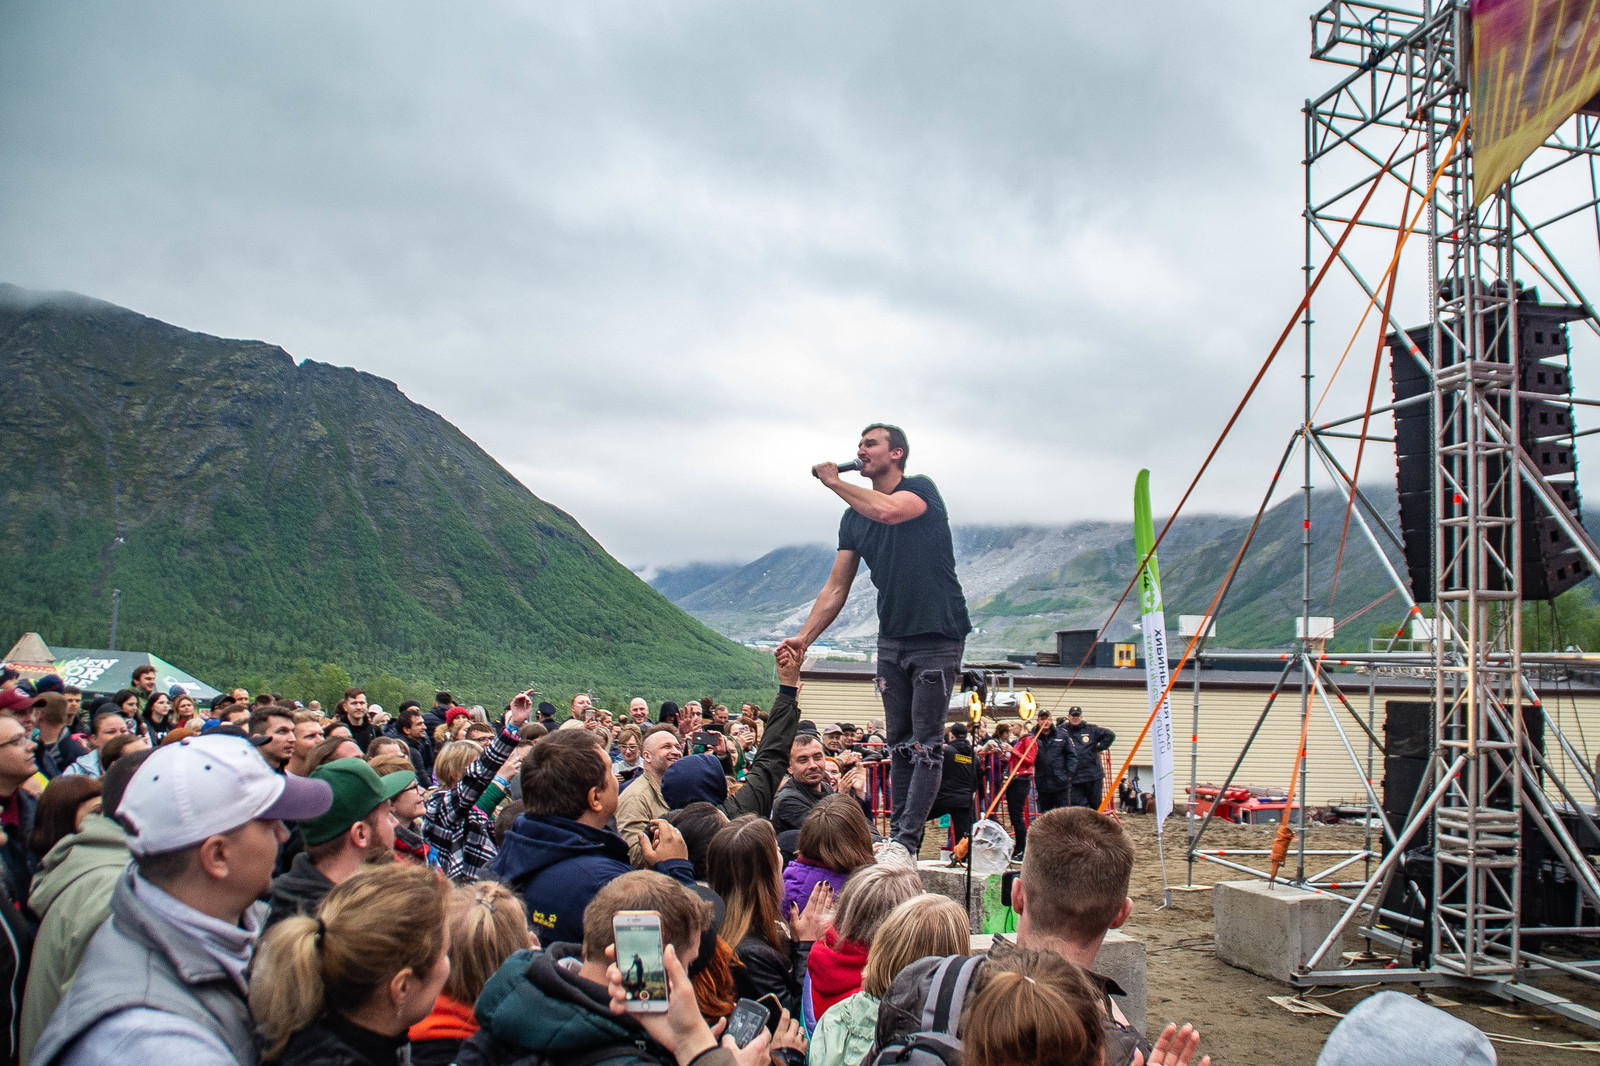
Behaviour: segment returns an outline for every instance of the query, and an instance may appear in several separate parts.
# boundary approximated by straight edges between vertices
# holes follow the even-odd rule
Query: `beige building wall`
[[[1335,802],[1361,803],[1367,752],[1367,736],[1330,693],[1329,700],[1357,761],[1353,763],[1325,706],[1313,691],[1307,742],[1306,793],[1313,807]],[[1198,753],[1198,781],[1221,784],[1267,702],[1267,690],[1207,687],[1202,677]],[[1142,686],[1079,682],[1072,687],[1070,699],[1061,685],[1037,685],[1032,688],[1040,707],[1063,717],[1067,705],[1082,706],[1087,720],[1114,730],[1118,738],[1111,751],[1114,774],[1148,718],[1147,696]],[[1235,779],[1237,784],[1287,788],[1299,736],[1301,705],[1298,684],[1283,689]],[[869,720],[882,717],[882,708],[871,679],[806,679],[800,694],[801,716],[819,724],[848,721],[864,727]],[[1577,751],[1586,755],[1591,772],[1600,749],[1600,698],[1546,694],[1547,713]],[[1190,779],[1190,738],[1193,720],[1193,688],[1176,685],[1171,696],[1176,770],[1175,802],[1184,803]],[[1365,679],[1341,674],[1339,682],[1358,714],[1366,718],[1368,702]],[[1547,758],[1568,777],[1569,787],[1581,800],[1588,799],[1568,761],[1560,756],[1553,735],[1547,738]],[[1385,698],[1419,698],[1417,693],[1378,691],[1372,725],[1380,740],[1383,736],[1383,705]],[[1383,769],[1381,753],[1373,752],[1372,787],[1381,800]],[[1148,766],[1150,745],[1147,737],[1133,763]],[[1547,784],[1547,793],[1559,799],[1555,785]]]

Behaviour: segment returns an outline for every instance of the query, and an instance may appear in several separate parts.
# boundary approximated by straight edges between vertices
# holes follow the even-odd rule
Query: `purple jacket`
[[[846,875],[797,857],[786,866],[783,872],[784,894],[782,905],[782,915],[785,921],[791,919],[791,906],[797,906],[803,911],[816,885],[824,880],[831,883],[836,895],[843,890],[846,880]]]

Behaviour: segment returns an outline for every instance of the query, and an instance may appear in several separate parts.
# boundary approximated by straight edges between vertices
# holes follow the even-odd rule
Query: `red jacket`
[[[1010,756],[1010,763],[1016,767],[1016,776],[1031,775],[1038,752],[1038,742],[1036,737],[1032,735],[1025,735],[1013,746]]]
[[[807,965],[811,983],[813,1017],[819,1019],[827,1009],[836,1003],[861,990],[862,973],[868,957],[868,945],[857,941],[840,939],[836,930],[830,926],[823,938],[812,946]]]

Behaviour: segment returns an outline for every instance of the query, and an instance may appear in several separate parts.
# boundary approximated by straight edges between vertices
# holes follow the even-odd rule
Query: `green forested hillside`
[[[446,684],[458,698],[499,702],[532,682],[558,704],[579,688],[598,690],[605,703],[635,692],[654,701],[710,693],[736,698],[769,693],[771,661],[706,629],[609,556],[569,515],[538,499],[449,422],[408,400],[393,383],[353,370],[294,360],[274,345],[198,335],[101,302],[66,294],[43,296],[0,284],[0,360],[7,392],[0,414],[0,641],[32,629],[61,646],[104,647],[112,588],[122,589],[119,646],[152,651],[217,685],[251,677],[279,684],[309,664],[338,663],[360,683],[385,674],[422,688]]]

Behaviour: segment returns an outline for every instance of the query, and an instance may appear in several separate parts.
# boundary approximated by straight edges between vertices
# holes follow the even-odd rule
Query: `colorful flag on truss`
[[[1593,0],[1472,0],[1471,108],[1474,163],[1474,206],[1483,203],[1568,117],[1592,104],[1600,90],[1600,6]]]

